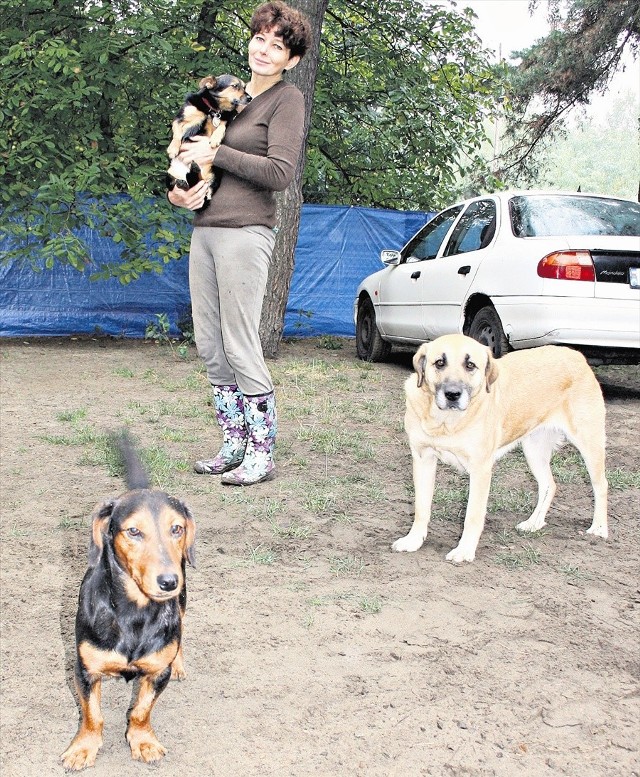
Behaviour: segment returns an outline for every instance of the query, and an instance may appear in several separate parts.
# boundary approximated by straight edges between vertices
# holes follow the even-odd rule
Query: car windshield
[[[524,195],[511,198],[509,202],[509,210],[513,232],[516,237],[533,237],[590,235],[640,236],[640,205],[627,201],[575,195]]]

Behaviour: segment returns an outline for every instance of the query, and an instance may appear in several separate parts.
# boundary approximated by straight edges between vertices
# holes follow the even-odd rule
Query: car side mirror
[[[388,266],[396,266],[400,263],[401,259],[401,255],[400,251],[396,250],[382,250],[380,256],[382,263]]]

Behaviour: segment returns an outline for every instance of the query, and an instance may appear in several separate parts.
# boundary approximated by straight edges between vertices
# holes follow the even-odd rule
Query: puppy
[[[530,518],[516,526],[521,531],[534,531],[542,528],[556,489],[549,461],[555,448],[566,439],[580,451],[589,472],[595,497],[593,522],[587,533],[607,538],[607,481],[605,477],[605,406],[598,382],[581,353],[565,347],[547,346],[510,353],[496,361],[488,348],[464,335],[455,334],[441,337],[420,347],[413,359],[415,373],[405,383],[406,405],[405,426],[412,455],[415,496],[415,518],[409,534],[393,542],[394,551],[417,551],[427,536],[438,459],[470,474],[469,494],[463,530],[459,543],[445,558],[454,562],[473,561],[484,524],[494,462],[519,443],[538,485],[538,502]]]
[[[98,504],[93,513],[88,569],[81,584],[76,621],[76,651],[75,682],[80,705],[81,719],[77,734],[62,757],[65,769],[77,771],[93,765],[102,743],[103,720],[100,708],[101,682],[103,677],[124,677],[126,681],[139,678],[139,693],[129,715],[126,737],[134,759],[150,763],[161,759],[166,751],[154,734],[150,719],[153,706],[172,676],[180,679],[185,676],[182,658],[182,622],[186,601],[185,562],[194,563],[195,522],[188,508],[183,502],[160,491],[150,489],[147,476],[127,437],[121,437],[117,443],[125,468],[129,491],[119,497]]]
[[[208,76],[200,81],[198,91],[188,95],[185,102],[172,124],[172,140],[167,149],[168,156],[172,160],[167,174],[168,189],[176,187],[187,190],[201,180],[210,181],[208,202],[219,186],[221,173],[210,164],[201,168],[195,162],[188,166],[177,159],[182,144],[197,135],[208,135],[211,147],[215,148],[221,144],[224,137],[228,121],[236,116],[239,108],[248,104],[252,98],[246,93],[244,83],[236,77],[227,74],[216,77]]]

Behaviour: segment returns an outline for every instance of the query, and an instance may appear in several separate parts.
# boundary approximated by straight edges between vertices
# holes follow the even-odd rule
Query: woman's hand
[[[200,181],[190,189],[186,191],[176,187],[168,192],[167,196],[172,205],[189,209],[193,211],[201,208],[204,204],[209,187],[208,181]]]
[[[217,153],[218,147],[212,148],[207,136],[198,135],[192,138],[181,146],[178,158],[188,166],[194,161],[201,167],[208,164],[212,164]]]

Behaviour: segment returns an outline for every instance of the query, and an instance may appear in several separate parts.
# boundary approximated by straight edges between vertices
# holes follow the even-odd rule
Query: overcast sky
[[[486,47],[492,49],[503,58],[510,59],[513,52],[527,47],[548,33],[549,27],[546,17],[547,3],[543,1],[538,6],[533,15],[528,14],[528,0],[458,0],[457,4],[459,8],[470,7],[477,16],[476,31]],[[640,63],[629,55],[625,59],[626,71],[616,75],[611,83],[607,94],[603,96],[597,95],[592,96],[592,107],[586,111],[596,116],[605,112],[612,97],[631,92],[640,100]]]

